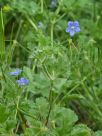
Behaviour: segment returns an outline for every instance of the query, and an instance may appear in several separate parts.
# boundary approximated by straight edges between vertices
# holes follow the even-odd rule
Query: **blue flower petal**
[[[69,33],[70,32],[70,28],[68,28],[70,27],[66,28],[66,32]]]
[[[20,74],[22,70],[18,69],[17,69],[14,71],[9,73],[10,75],[15,76]]]
[[[78,28],[77,26],[75,29],[75,32],[79,32],[80,30],[79,26]]]
[[[73,37],[75,33],[75,31],[74,30],[70,30],[70,36]]]
[[[79,22],[78,21],[74,21],[73,25],[76,27],[79,26]]]
[[[21,78],[15,82],[19,83],[17,84],[20,86],[28,84],[28,80],[22,77],[23,78]]]
[[[69,27],[73,26],[73,21],[69,21],[68,24]]]

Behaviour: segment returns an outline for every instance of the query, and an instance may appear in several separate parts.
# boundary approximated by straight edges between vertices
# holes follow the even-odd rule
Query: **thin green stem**
[[[32,118],[37,120],[37,118],[29,113],[26,112],[18,107],[18,110],[23,114]]]
[[[0,62],[3,64],[5,61],[5,48],[4,35],[4,29],[3,16],[2,8],[1,7],[0,14]]]
[[[18,116],[20,120],[23,131],[24,133],[25,131],[26,127],[25,129],[25,124],[24,123],[20,112],[18,110]]]
[[[84,82],[83,80],[81,84],[88,98],[91,100],[93,99],[89,92],[88,88],[87,87]]]
[[[43,13],[43,12],[44,6],[43,8],[44,3],[43,0],[41,0],[41,13]]]
[[[65,12],[64,14],[59,17],[56,21],[56,23],[60,21],[66,14]]]
[[[17,40],[21,29],[22,27],[22,22],[23,24],[22,19],[19,24],[19,25],[15,38],[15,40]]]
[[[95,23],[96,19],[96,0],[94,0],[93,5],[93,20]]]
[[[49,108],[48,115],[47,115],[45,124],[47,127],[49,120],[50,115],[52,108],[52,104],[53,104],[52,100],[53,102],[52,95],[52,90],[53,82],[51,82],[51,87],[49,95]]]
[[[53,48],[53,33],[54,27],[54,23],[52,21],[51,26],[51,45]]]
[[[19,95],[17,99],[16,108],[15,119],[16,119],[18,111],[19,105],[20,97]]]
[[[33,27],[37,32],[38,30],[38,29],[34,22],[32,20],[29,16],[26,16],[26,18],[28,21]]]
[[[53,79],[50,74],[48,70],[45,65],[46,64],[42,64],[42,66],[46,74],[50,80],[51,82]]]
[[[85,77],[83,79],[80,83],[74,86],[71,90],[66,93],[60,101],[59,103],[61,104],[66,97],[70,94],[78,87],[85,81],[87,80],[87,78],[94,72],[90,73]],[[56,98],[54,102],[55,103],[59,97],[61,95],[59,94]]]
[[[50,114],[52,109],[52,103],[53,105],[52,98],[52,90],[53,84],[53,80],[48,70],[49,69],[47,69],[45,64],[41,63],[44,71],[48,77],[51,83],[51,85],[49,95],[49,108],[48,113],[46,119],[45,125],[47,126],[47,125],[49,121]],[[41,62],[41,61],[40,60],[40,62]]]

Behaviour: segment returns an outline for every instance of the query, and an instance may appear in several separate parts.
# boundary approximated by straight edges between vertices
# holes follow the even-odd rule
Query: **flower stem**
[[[51,87],[49,95],[49,105],[48,116],[47,114],[45,125],[47,126],[49,121],[50,113],[51,115],[52,105],[53,104],[52,100],[53,102],[52,97],[52,90],[53,82],[51,82]]]
[[[53,48],[53,35],[54,23],[52,21],[51,26],[51,45]]]
[[[41,0],[41,13],[43,13],[43,4],[44,6],[43,0]]]

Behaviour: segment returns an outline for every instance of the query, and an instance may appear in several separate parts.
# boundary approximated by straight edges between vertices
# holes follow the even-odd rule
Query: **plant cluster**
[[[0,136],[102,136],[102,44],[102,1],[100,0],[29,0],[0,0]]]

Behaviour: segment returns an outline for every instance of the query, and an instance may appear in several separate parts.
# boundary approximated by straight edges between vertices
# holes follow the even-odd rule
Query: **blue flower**
[[[69,21],[68,23],[68,27],[66,28],[66,32],[70,34],[71,37],[73,37],[75,33],[79,32],[80,30],[79,24],[78,21],[74,21],[73,23],[73,21]]]
[[[23,78],[21,78],[18,80],[17,81],[18,85],[20,86],[28,84],[28,80],[22,77]]]
[[[15,71],[8,73],[11,75],[15,76],[20,74],[22,70],[18,69],[15,70]]]
[[[38,23],[38,28],[40,29],[44,29],[44,25],[40,20]]]
[[[55,0],[51,0],[50,8],[51,7],[53,10],[57,5],[57,1]]]

